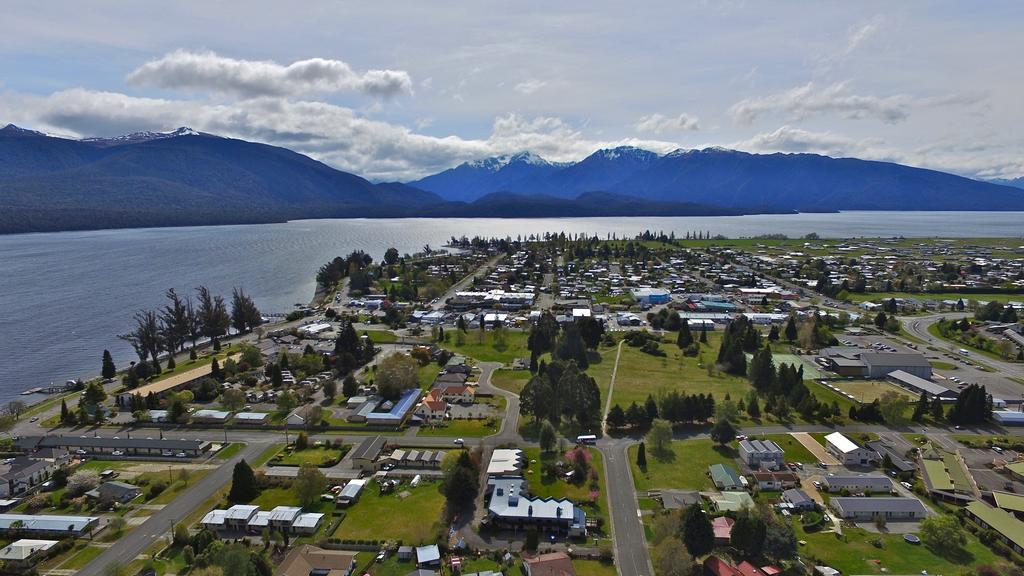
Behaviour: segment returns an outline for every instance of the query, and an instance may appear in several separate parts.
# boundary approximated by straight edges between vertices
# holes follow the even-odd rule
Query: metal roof
[[[925,514],[927,510],[920,500],[915,498],[899,497],[833,497],[830,502],[844,512],[878,513],[893,512],[915,512],[919,514]]]
[[[954,398],[958,396],[958,392],[952,390],[947,387],[923,378],[914,375],[901,370],[895,370],[887,375],[888,378],[918,391],[923,391],[933,396],[946,397],[950,397]]]
[[[97,517],[55,515],[33,515],[11,514],[0,514],[0,530],[9,530],[12,524],[19,521],[24,525],[19,529],[27,531],[43,531],[50,532],[73,531],[81,531],[91,524],[98,521]]]
[[[198,450],[208,443],[203,440],[131,438],[86,437],[64,436],[28,436],[16,439],[15,444],[20,448],[28,450],[59,447],[80,448],[147,449],[172,450]]]
[[[891,367],[896,366],[921,367],[931,367],[930,363],[924,355],[919,353],[889,353],[865,352],[861,354],[860,359],[868,365]]]

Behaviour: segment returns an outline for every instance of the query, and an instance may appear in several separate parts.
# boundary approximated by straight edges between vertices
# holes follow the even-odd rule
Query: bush
[[[148,487],[147,491],[147,495],[148,499],[152,499],[157,497],[159,495],[165,490],[167,486],[165,482],[161,480],[154,480]]]

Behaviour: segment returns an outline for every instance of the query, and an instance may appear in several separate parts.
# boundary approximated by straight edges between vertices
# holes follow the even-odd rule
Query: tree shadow
[[[728,458],[737,458],[739,454],[737,449],[727,445],[713,444],[713,450],[717,453]]]

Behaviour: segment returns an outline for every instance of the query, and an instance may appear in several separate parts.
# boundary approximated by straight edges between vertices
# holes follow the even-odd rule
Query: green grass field
[[[840,541],[832,532],[805,533],[795,521],[794,526],[798,539],[808,542],[799,552],[825,560],[827,564],[845,574],[922,574],[926,569],[928,574],[961,574],[966,567],[997,561],[998,556],[965,530],[968,540],[963,557],[946,558],[936,555],[925,546],[906,543],[899,534],[872,534],[860,528],[843,527],[844,536]],[[870,542],[878,538],[883,545],[880,549]]]
[[[426,482],[413,489],[407,484],[400,485],[394,494],[380,495],[374,486],[368,486],[363,492],[358,502],[347,509],[346,517],[332,536],[336,538],[372,540],[399,540],[408,545],[414,545],[432,542],[440,523],[445,500],[439,489],[439,483]],[[409,491],[409,496],[403,499],[400,495]]]
[[[488,436],[497,433],[500,423],[497,419],[476,419],[472,420],[464,419],[447,420],[443,425],[433,427],[421,426],[417,434],[418,436],[435,437],[451,437],[478,438]],[[489,421],[494,425],[488,426]]]
[[[935,293],[876,292],[854,293],[850,292],[849,299],[854,302],[875,301],[887,300],[891,298],[913,298],[919,300],[954,300],[963,299],[965,306],[970,300],[981,301],[993,301],[1004,302],[1023,299],[1024,295],[1018,294],[996,293],[979,293],[965,294],[949,292]]]
[[[393,343],[397,341],[397,337],[393,332],[384,330],[360,330],[358,335],[368,335],[371,340],[376,344]]]
[[[532,375],[528,370],[513,370],[501,369],[493,372],[491,376],[491,381],[494,386],[518,394],[521,392]]]
[[[452,332],[444,346],[454,352],[484,362],[498,362],[509,365],[515,358],[529,358],[530,354],[526,347],[527,333],[519,330],[504,330],[504,345],[495,342],[493,330],[488,330],[481,342],[481,334],[479,330],[470,330],[462,336],[463,344],[457,344],[457,335]]]
[[[243,443],[232,443],[222,448],[222,449],[217,452],[215,457],[218,459],[225,460],[229,459],[240,451],[246,445]]]
[[[615,565],[611,563],[607,563],[596,560],[574,559],[573,564],[577,576],[615,576],[617,572]]]
[[[709,440],[695,439],[672,442],[672,454],[666,461],[655,459],[649,448],[647,452],[647,466],[646,471],[639,469],[636,463],[637,445],[631,446],[629,450],[629,456],[634,478],[635,485],[638,491],[667,488],[705,490],[716,488],[707,473],[709,465],[721,463],[735,466],[734,458],[738,455],[733,446],[721,447]]]
[[[822,377],[821,372],[815,367],[813,363],[805,361],[796,355],[783,353],[781,354],[773,353],[773,359],[776,367],[780,364],[784,363],[796,366],[798,368],[802,365],[804,368],[804,379],[817,379]]]
[[[765,434],[767,435],[750,436],[751,439],[762,439],[772,440],[784,450],[785,456],[787,462],[793,462],[812,463],[817,462],[817,458],[812,455],[803,445],[789,434]]]
[[[612,402],[625,408],[632,402],[642,403],[650,395],[657,396],[660,391],[678,391],[685,394],[712,393],[718,401],[728,393],[734,401],[744,397],[752,389],[746,379],[716,371],[713,376],[708,374],[707,363],[714,363],[721,338],[720,334],[710,334],[709,345],[701,347],[704,365],[699,365],[699,357],[684,357],[681,351],[673,344],[663,343],[660,348],[667,353],[665,357],[652,356],[627,345],[623,346],[615,382]],[[615,349],[604,352],[604,359],[600,365],[591,369],[602,375],[607,370],[606,382],[610,382],[611,372],[615,362]]]
[[[955,370],[958,368],[955,364],[948,362],[936,360],[929,360],[929,362],[934,369],[940,370],[944,370],[948,371]]]
[[[607,522],[607,512],[604,508],[607,493],[604,475],[603,456],[596,448],[589,449],[591,471],[596,471],[598,479],[598,490],[591,490],[591,483],[589,479],[579,483],[571,483],[559,478],[545,477],[543,473],[544,463],[564,459],[566,455],[555,452],[542,453],[539,448],[528,448],[523,451],[530,464],[525,474],[531,494],[540,498],[567,498],[583,508],[589,517],[602,519],[606,531],[610,528]]]
[[[870,403],[877,399],[881,398],[886,392],[893,392],[905,397],[907,400],[912,401],[918,399],[912,393],[887,381],[879,380],[838,380],[829,382],[844,392],[851,394],[861,403]]]
[[[273,462],[275,465],[298,466],[309,463],[319,467],[329,465],[340,458],[340,451],[334,448],[318,447],[311,447],[304,450],[282,450],[277,454],[281,457]]]

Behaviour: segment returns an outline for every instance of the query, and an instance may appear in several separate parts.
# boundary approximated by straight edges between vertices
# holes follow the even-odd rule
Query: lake
[[[777,233],[795,237],[814,232],[824,237],[888,236],[1019,237],[1024,233],[1024,212],[848,212],[831,214],[818,214],[645,218],[309,220],[279,224],[92,231],[0,236],[0,379],[0,401],[5,402],[27,389],[98,374],[102,350],[109,349],[120,367],[135,359],[131,348],[115,336],[129,329],[134,311],[164,305],[163,293],[172,286],[183,294],[202,284],[229,297],[232,286],[239,286],[252,295],[263,312],[287,312],[297,303],[307,303],[314,294],[314,275],[321,263],[360,248],[379,260],[389,246],[404,254],[420,251],[426,244],[440,248],[451,236],[513,236],[549,232],[634,235],[645,230],[673,232],[679,237],[698,230],[735,238]]]

